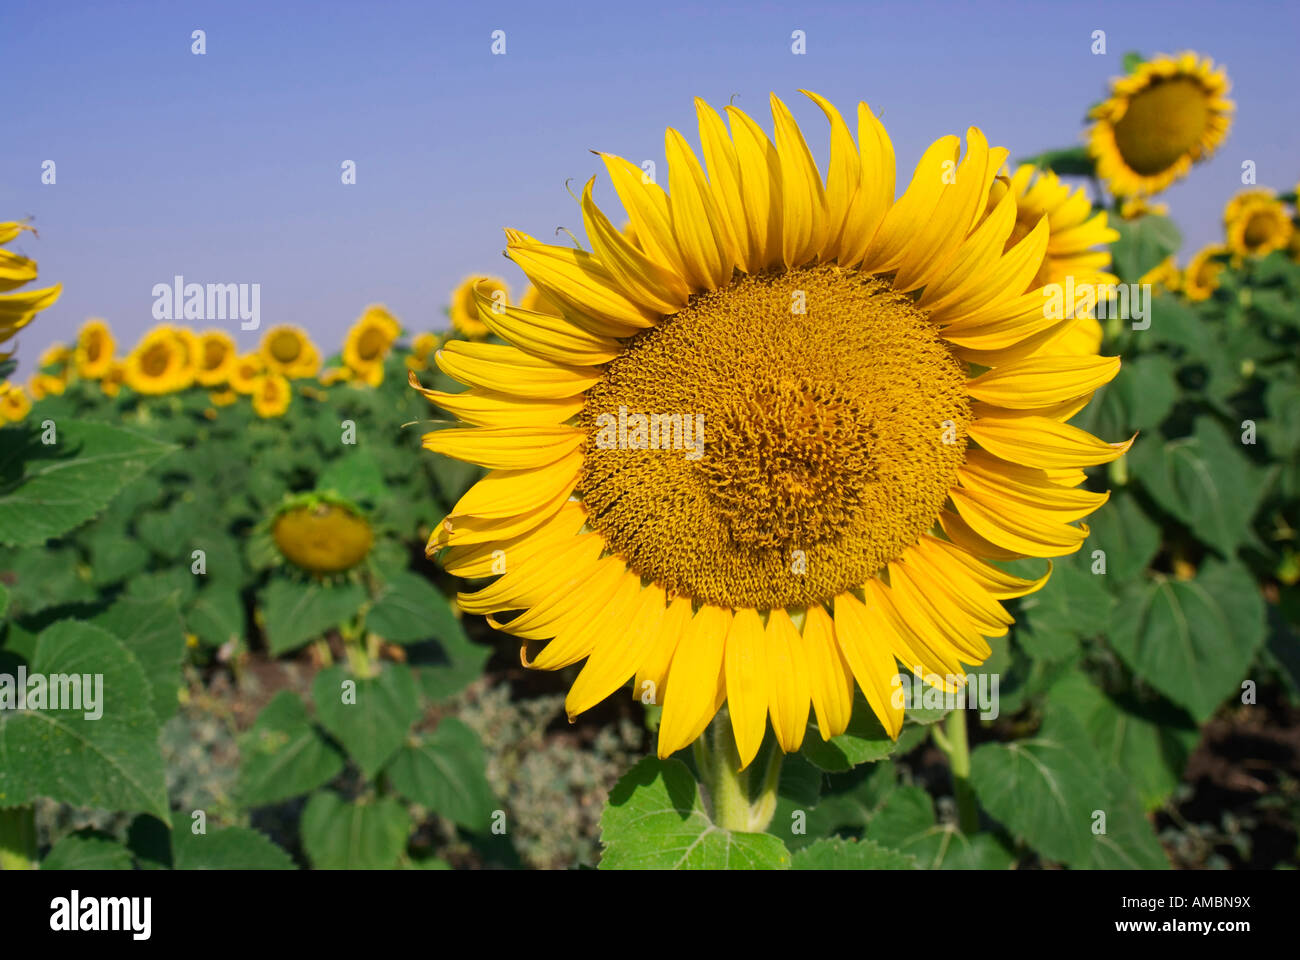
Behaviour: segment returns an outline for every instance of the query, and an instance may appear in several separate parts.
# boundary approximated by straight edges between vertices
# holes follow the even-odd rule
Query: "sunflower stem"
[[[37,869],[37,843],[34,806],[28,805],[0,810],[0,871]]]
[[[958,816],[958,824],[963,834],[971,835],[978,831],[978,807],[970,779],[971,766],[967,732],[966,712],[963,708],[951,711],[945,725],[946,751],[949,757]]]
[[[696,741],[694,752],[701,779],[708,790],[715,825],[734,832],[762,833],[771,822],[775,812],[783,753],[778,749],[770,749],[764,763],[761,756],[743,770],[728,714],[725,709],[718,713],[705,735]]]

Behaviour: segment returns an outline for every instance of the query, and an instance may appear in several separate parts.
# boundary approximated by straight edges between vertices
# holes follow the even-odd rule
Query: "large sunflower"
[[[61,285],[15,293],[11,292],[35,280],[38,274],[37,261],[8,250],[0,249],[0,361],[11,355],[3,351],[3,345],[32,320],[37,313],[53,305],[61,294]],[[16,222],[0,222],[0,247],[11,242],[25,231],[35,231],[30,226]]]
[[[1011,619],[999,602],[1042,586],[989,565],[987,559],[1058,556],[1078,550],[1088,531],[1073,524],[1108,498],[1079,488],[1085,466],[1116,460],[1129,445],[1106,443],[1064,422],[1118,371],[1119,359],[1040,350],[1076,323],[1046,311],[1038,278],[1050,239],[1047,216],[1008,249],[1017,219],[1017,193],[1005,189],[990,210],[987,201],[1008,154],[971,127],[959,167],[960,140],[946,135],[925,152],[903,197],[895,200],[894,153],[885,129],[865,104],[858,105],[858,143],[832,104],[809,93],[831,123],[831,150],[825,183],[789,110],[774,95],[775,143],[745,114],[730,106],[731,133],[710,106],[696,101],[707,172],[678,131],[667,131],[669,191],[644,181],[639,166],[601,153],[640,244],[631,245],[593,201],[590,182],[581,200],[590,253],[507,231],[507,254],[566,316],[557,317],[478,300],[480,320],[508,344],[447,343],[436,357],[441,369],[471,389],[424,394],[471,426],[428,433],[425,448],[487,467],[490,472],[459,501],[429,543],[454,575],[501,578],[458,599],[463,609],[524,640],[524,663],[553,670],[587,659],[565,702],[572,717],[635,678],[634,695],[663,704],[658,750],[665,757],[695,740],[726,701],[743,765],[755,756],[769,717],[782,750],[799,749],[811,706],[823,738],[847,728],[855,679],[887,733],[897,737],[904,716],[890,686],[901,664],[945,686],[991,653],[985,637],[1004,634]]]
[[[1210,156],[1226,137],[1234,104],[1225,97],[1230,85],[1223,69],[1189,51],[1174,57],[1160,56],[1140,64],[1130,74],[1112,80],[1108,99],[1092,109],[1089,116],[1096,121],[1089,134],[1089,151],[1096,161],[1098,177],[1119,197],[1146,196],[1158,193],[1188,173],[1192,164]]]
[[[1261,257],[1276,250],[1286,250],[1294,232],[1291,215],[1272,190],[1261,188],[1239,192],[1225,207],[1224,222],[1228,248],[1238,264],[1244,257]]]

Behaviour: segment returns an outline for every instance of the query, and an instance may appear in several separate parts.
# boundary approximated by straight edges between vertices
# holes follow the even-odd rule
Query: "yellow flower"
[[[417,336],[412,343],[411,351],[406,360],[407,367],[411,370],[420,371],[428,369],[430,360],[440,344],[441,338],[436,334],[427,332]]]
[[[6,343],[21,329],[31,322],[37,313],[53,305],[61,294],[61,285],[18,293],[9,293],[36,279],[38,271],[36,261],[8,250],[0,249],[0,345]],[[35,232],[30,226],[16,222],[0,222],[0,246],[6,245],[25,231]],[[8,355],[0,352],[0,360]]]
[[[332,386],[339,383],[347,382],[352,379],[353,373],[349,367],[344,366],[342,367],[332,367],[324,369],[319,377],[320,382],[326,386]]]
[[[321,363],[319,353],[306,332],[299,327],[288,325],[281,325],[268,330],[261,343],[260,352],[266,369],[283,375],[289,379],[298,379],[317,376]]]
[[[350,330],[343,348],[343,360],[356,377],[374,386],[378,386],[383,380],[384,361],[394,342],[401,333],[401,327],[395,317],[382,305],[370,305]]]
[[[477,299],[480,320],[507,344],[449,341],[435,357],[440,369],[470,388],[463,393],[421,392],[467,425],[426,434],[424,447],[490,470],[455,506],[428,544],[455,576],[501,578],[458,599],[462,609],[521,639],[525,664],[555,670],[587,659],[565,702],[570,717],[592,707],[634,678],[633,695],[663,704],[658,750],[665,757],[697,739],[725,699],[742,766],[753,760],[770,716],[781,749],[798,750],[811,709],[824,739],[847,729],[855,680],[889,736],[897,737],[904,717],[891,683],[902,665],[951,690],[1013,620],[999,601],[1036,591],[1046,580],[1014,577],[987,561],[1065,555],[1077,551],[1088,531],[1074,524],[1108,498],[1081,488],[1084,467],[1114,461],[1130,443],[1106,443],[1064,422],[1119,370],[1119,359],[1042,350],[1077,324],[1046,309],[1038,279],[1049,245],[1049,216],[1007,249],[1017,221],[1018,192],[1006,189],[990,212],[986,200],[1009,151],[990,147],[979,129],[940,139],[926,151],[907,190],[896,201],[894,149],[884,126],[860,103],[858,142],[831,103],[809,93],[831,122],[830,155],[825,182],[787,106],[773,96],[775,143],[743,112],[730,106],[731,133],[709,105],[696,101],[707,174],[679,132],[668,130],[668,191],[644,180],[637,164],[600,154],[641,245],[632,246],[594,203],[589,182],[581,200],[589,252],[507,231],[507,255],[566,312],[561,319]]]
[[[67,382],[65,378],[57,375],[42,373],[33,374],[29,382],[28,388],[34,400],[40,400],[50,396],[62,395],[66,389]]]
[[[1120,210],[1120,217],[1127,221],[1135,220],[1147,215],[1168,216],[1168,204],[1160,203],[1152,203],[1142,197],[1135,197],[1123,200]]]
[[[188,340],[175,328],[163,324],[148,332],[126,359],[124,365],[124,382],[135,392],[150,395],[159,395],[185,389],[193,382],[193,369],[190,363]]]
[[[84,324],[79,332],[75,349],[75,362],[78,375],[85,379],[100,379],[108,372],[114,361],[115,340],[107,323],[100,318],[91,318]]]
[[[39,356],[38,365],[42,368],[55,368],[61,372],[73,361],[73,350],[61,342],[56,342],[47,347]]]
[[[1240,263],[1245,256],[1262,257],[1274,251],[1287,249],[1294,233],[1291,217],[1282,203],[1271,190],[1261,188],[1242,191],[1226,205],[1224,217],[1227,245],[1233,255],[1234,263]]]
[[[250,395],[254,392],[257,379],[264,371],[264,364],[259,353],[249,353],[237,359],[231,370],[228,378],[229,386],[238,393],[245,395]]]
[[[1111,261],[1110,251],[1105,245],[1119,239],[1119,233],[1107,225],[1107,214],[1103,211],[1094,213],[1091,202],[1082,187],[1072,191],[1052,171],[1041,171],[1032,165],[1026,164],[1018,167],[1008,184],[996,180],[990,196],[989,209],[994,207],[1006,188],[1017,193],[1017,221],[1007,244],[1008,249],[1030,233],[1043,216],[1049,220],[1048,251],[1036,280],[1041,285],[1048,283],[1062,283],[1071,275],[1076,284],[1114,283],[1118,279],[1106,271]]]
[[[200,385],[210,387],[218,386],[228,382],[238,362],[238,357],[236,345],[232,337],[223,330],[207,330],[198,336],[197,359],[195,378]]]
[[[1131,74],[1111,80],[1110,97],[1092,110],[1090,116],[1096,122],[1089,132],[1089,151],[1096,161],[1098,175],[1117,197],[1149,196],[1160,192],[1188,173],[1192,164],[1210,157],[1226,137],[1234,104],[1225,98],[1230,85],[1223,69],[1189,51],[1174,57],[1159,56],[1138,66]]]
[[[477,275],[466,278],[454,291],[449,308],[450,321],[453,329],[469,339],[478,340],[484,339],[489,334],[489,328],[479,320],[476,302],[476,285],[481,292],[501,308],[509,304],[509,290],[504,280],[498,277],[485,277]]]
[[[1198,252],[1191,260],[1184,275],[1183,291],[1188,300],[1195,302],[1208,299],[1219,286],[1219,276],[1224,268],[1224,262],[1230,250],[1224,245],[1210,245]]]
[[[108,369],[100,380],[100,387],[103,394],[109,397],[116,397],[120,392],[121,387],[125,381],[125,364],[114,360],[110,364]]]
[[[1182,274],[1176,264],[1174,257],[1170,255],[1139,278],[1139,283],[1160,287],[1173,291],[1177,291],[1181,285]]]
[[[0,423],[8,422],[13,423],[21,422],[30,412],[32,404],[30,399],[22,386],[5,382],[0,390]]]
[[[225,407],[233,404],[239,399],[239,394],[228,386],[218,390],[209,391],[209,399],[216,407]]]
[[[338,573],[354,567],[366,557],[373,543],[373,534],[370,524],[349,504],[312,498],[312,502],[292,505],[278,514],[272,525],[272,537],[285,558],[300,568],[316,574]]]
[[[289,408],[292,395],[289,381],[283,374],[268,372],[258,376],[253,383],[252,401],[254,412],[261,418],[272,418],[282,416]]]

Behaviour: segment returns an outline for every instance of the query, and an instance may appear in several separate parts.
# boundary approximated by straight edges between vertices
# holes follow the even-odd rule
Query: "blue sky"
[[[579,232],[582,218],[564,186],[598,174],[597,199],[611,199],[594,147],[662,165],[664,126],[679,126],[694,143],[694,95],[721,106],[731,98],[770,128],[769,90],[788,100],[820,161],[826,153],[825,121],[796,90],[811,87],[849,111],[856,100],[868,100],[891,132],[904,178],[929,141],[975,124],[1016,157],[1079,141],[1082,114],[1120,70],[1123,52],[1198,50],[1227,65],[1239,111],[1225,149],[1164,196],[1192,248],[1217,240],[1222,206],[1239,186],[1241,161],[1255,160],[1260,183],[1288,190],[1300,176],[1300,119],[1295,48],[1300,6],[1293,3],[765,3],[700,5],[669,0],[646,5],[569,3],[95,3],[6,0],[0,7],[0,53],[6,68],[6,147],[0,154],[0,218],[33,217],[42,237],[21,240],[21,249],[40,260],[43,281],[63,281],[66,293],[19,343],[29,362],[50,340],[71,338],[86,316],[103,316],[129,341],[151,325],[152,287],[181,273],[189,281],[261,283],[262,323],[300,323],[330,352],[367,302],[385,302],[411,330],[439,329],[450,289],[467,273],[502,272],[519,292],[523,277],[500,256],[505,225],[549,239],[560,226]],[[1106,30],[1108,55],[1091,54],[1091,32]],[[42,161],[57,163],[57,184],[41,184]],[[194,29],[206,31],[206,55],[190,53]],[[506,31],[506,55],[491,54],[493,30]],[[339,182],[344,160],[356,162],[357,184]],[[791,54],[793,30],[805,31],[807,54]],[[235,330],[244,349],[259,335]]]

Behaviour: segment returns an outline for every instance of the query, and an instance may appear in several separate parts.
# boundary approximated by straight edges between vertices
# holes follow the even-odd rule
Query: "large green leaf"
[[[1114,380],[1098,389],[1093,399],[1073,421],[1075,425],[1099,437],[1114,441],[1126,439],[1136,432],[1152,430],[1164,420],[1177,400],[1179,391],[1174,364],[1164,354],[1145,354],[1124,362]]]
[[[1135,221],[1125,221],[1115,217],[1110,223],[1121,234],[1111,247],[1114,269],[1122,282],[1134,283],[1177,250],[1181,244],[1181,235],[1172,220],[1160,215],[1147,215]]]
[[[262,596],[262,607],[270,652],[277,656],[293,650],[328,630],[345,622],[355,615],[366,598],[365,590],[358,584],[346,582],[337,584],[300,580],[281,575],[271,581]]]
[[[243,827],[230,827],[213,829],[197,834],[192,831],[190,818],[183,811],[177,813],[173,821],[172,840],[173,867],[178,870],[292,870],[296,867],[287,852],[255,830]]]
[[[1112,492],[1110,501],[1089,518],[1090,533],[1080,552],[1091,571],[1094,560],[1092,554],[1097,549],[1104,551],[1106,575],[1110,584],[1122,584],[1138,577],[1148,566],[1161,546],[1161,531],[1158,525],[1148,518],[1133,495],[1123,490]]]
[[[902,786],[891,792],[871,817],[867,826],[867,836],[905,855],[914,857],[919,867],[926,869],[1008,869],[1013,861],[1010,855],[992,836],[982,833],[967,837],[952,823],[937,823],[930,794],[917,786]]]
[[[417,688],[410,669],[404,665],[384,664],[377,676],[357,678],[341,667],[326,668],[317,674],[312,685],[312,695],[319,721],[342,745],[367,778],[372,778],[400,748],[419,713]]]
[[[1016,640],[1032,657],[1050,660],[1064,659],[1077,651],[1080,640],[1104,633],[1109,625],[1114,601],[1107,589],[1105,575],[1091,573],[1091,563],[1087,568],[1068,560],[1057,564],[1047,585],[1041,590],[1025,598],[1021,603],[1028,629],[1017,630]]]
[[[203,588],[191,603],[186,615],[186,621],[191,631],[205,643],[212,646],[218,646],[243,640],[245,633],[245,613],[239,590],[233,585],[222,583],[211,583]]]
[[[311,724],[303,704],[297,695],[288,690],[279,692],[261,712],[253,725],[238,741],[241,757],[238,793],[241,803],[247,807],[270,805],[311,791],[329,782],[344,769],[344,759]]]
[[[182,685],[181,668],[185,652],[184,628],[175,595],[163,600],[149,600],[126,595],[118,598],[110,608],[90,621],[112,633],[135,655],[149,679],[152,692],[152,706],[160,722],[164,722],[174,714],[178,706],[178,691]]]
[[[614,787],[601,818],[601,838],[604,850],[600,864],[601,869],[781,869],[790,867],[791,857],[779,839],[771,835],[731,832],[713,824],[702,803],[695,780],[685,764],[672,758],[662,761],[648,756],[636,764]]]
[[[28,675],[88,675],[102,678],[101,701],[94,710],[0,709],[0,807],[28,804],[39,796],[80,806],[120,811],[143,811],[166,817],[168,809],[162,761],[158,743],[159,724],[151,706],[152,695],[147,675],[131,652],[107,630],[85,623],[62,621],[41,632],[28,671]]]
[[[460,622],[454,615],[446,597],[425,578],[414,572],[404,571],[391,575],[383,585],[366,619],[366,628],[393,643],[409,643],[433,638],[438,639],[463,633]]]
[[[300,828],[303,846],[313,865],[319,869],[389,869],[395,867],[405,848],[411,825],[408,813],[396,799],[387,797],[368,802],[348,803],[331,790],[313,794],[303,813]]]
[[[36,431],[5,430],[0,449],[0,543],[22,546],[37,546],[76,527],[98,514],[121,488],[146,471],[174,447],[114,426],[86,421],[66,420],[56,423],[57,443],[45,445]]]
[[[489,827],[496,801],[486,776],[486,756],[476,733],[455,717],[444,717],[432,735],[403,747],[388,766],[386,772],[394,788],[404,796],[472,831],[483,832]]]
[[[56,842],[40,863],[41,870],[132,870],[132,860],[130,852],[123,845],[108,837],[92,835],[70,834]]]
[[[899,851],[890,849],[868,839],[862,841],[840,838],[827,838],[816,841],[792,855],[791,869],[800,870],[882,870],[917,869],[917,863],[915,858]]]
[[[1243,566],[1210,561],[1189,581],[1160,576],[1133,585],[1121,596],[1109,641],[1129,667],[1172,701],[1188,709],[1198,722],[1204,722],[1226,698],[1235,693],[1266,633],[1265,606],[1255,580]]]

